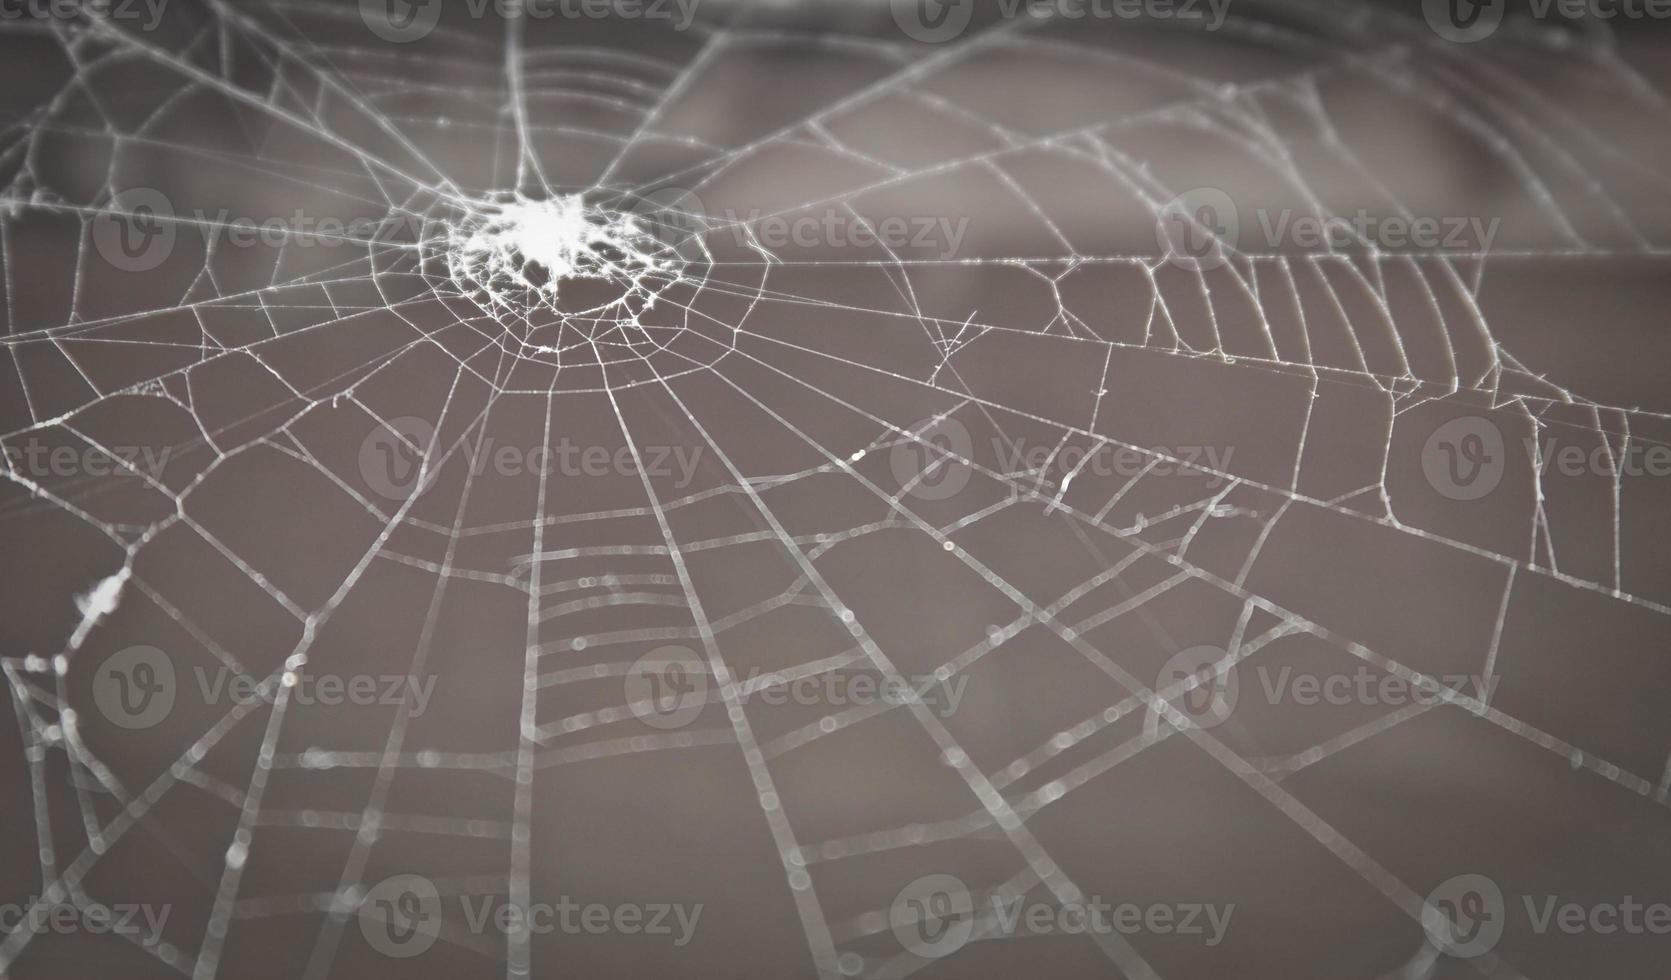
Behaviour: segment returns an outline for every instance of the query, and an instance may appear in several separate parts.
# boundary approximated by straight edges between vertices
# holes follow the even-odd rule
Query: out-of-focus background
[[[1671,9],[1649,1],[1040,0],[21,0],[0,5],[0,671],[0,977],[715,977],[1658,978],[1671,958],[1671,557],[1671,404],[1666,403]]]

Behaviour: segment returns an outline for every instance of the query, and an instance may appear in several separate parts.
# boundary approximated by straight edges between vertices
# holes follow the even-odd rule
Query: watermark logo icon
[[[159,267],[171,254],[177,233],[172,205],[166,196],[153,188],[130,188],[117,193],[105,209],[93,219],[92,238],[97,251],[112,266],[126,272],[147,272]]]
[[[360,903],[357,916],[362,934],[370,945],[379,952],[394,958],[410,958],[428,950],[439,936],[442,920],[441,897],[433,881],[417,874],[401,874],[387,878],[369,890]]]
[[[426,37],[438,24],[443,0],[360,0],[360,16],[367,28],[380,38],[391,43],[409,43]]]
[[[435,428],[422,418],[406,416],[378,425],[363,439],[359,452],[359,468],[367,486],[380,495],[392,500],[404,500],[417,485],[424,468],[425,456],[435,437]]]
[[[624,683],[627,704],[634,715],[646,724],[659,729],[680,728],[694,722],[707,702],[708,666],[692,648],[674,644],[660,647],[647,653],[632,664]]]
[[[120,727],[131,730],[149,729],[164,720],[173,709],[177,694],[177,678],[172,662],[164,651],[152,646],[135,645],[116,652],[101,664],[94,678],[92,691],[95,704],[107,720]]]
[[[1490,37],[1503,21],[1507,0],[1423,0],[1423,14],[1431,29],[1443,39],[1458,43],[1473,43]]]
[[[1478,874],[1461,874],[1442,882],[1428,895],[1422,915],[1423,927],[1435,947],[1448,954],[1463,958],[1477,957],[1491,950],[1501,938],[1504,928],[1506,907],[1501,889],[1491,878]]]
[[[974,0],[891,0],[892,15],[899,28],[912,39],[925,43],[942,43],[957,38],[969,27],[974,11]]]
[[[1494,423],[1482,417],[1468,416],[1449,421],[1437,428],[1427,440],[1422,453],[1422,467],[1427,480],[1436,491],[1452,500],[1465,501],[1476,500],[1492,492],[1500,482],[1506,466],[1506,454],[1502,433]]]
[[[1173,264],[1195,271],[1208,271],[1227,263],[1226,248],[1234,248],[1240,236],[1240,216],[1234,201],[1227,192],[1215,187],[1204,186],[1189,189],[1167,201],[1158,212],[1156,234],[1158,245]]]
[[[955,952],[967,943],[973,934],[975,923],[973,897],[962,880],[951,874],[928,874],[911,881],[894,898],[889,911],[889,924],[895,936],[906,950],[924,958],[940,958]]]
[[[1240,695],[1240,682],[1235,666],[1221,666],[1228,653],[1223,648],[1210,644],[1196,646],[1180,651],[1168,659],[1161,669],[1154,686],[1157,693],[1194,681],[1196,685],[1182,692],[1169,702],[1201,729],[1211,729],[1226,721],[1234,711]],[[1163,720],[1160,711],[1150,710],[1146,720],[1146,732],[1152,736],[1158,730]]]
[[[899,485],[915,498],[932,501],[945,500],[960,492],[972,478],[973,441],[967,428],[956,420],[948,417],[922,420],[909,429],[916,437],[904,436],[890,451],[890,468]]]

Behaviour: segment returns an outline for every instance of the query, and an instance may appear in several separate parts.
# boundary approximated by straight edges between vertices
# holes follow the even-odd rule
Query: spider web
[[[878,7],[710,10],[692,27],[458,19],[410,48],[377,43],[350,4],[179,2],[153,33],[102,16],[4,23],[16,117],[0,144],[7,332],[0,446],[89,449],[120,460],[118,476],[42,473],[6,456],[4,666],[19,742],[10,748],[7,865],[40,905],[169,902],[168,930],[97,944],[21,926],[0,939],[0,968],[22,977],[90,961],[105,975],[361,975],[387,969],[351,927],[365,890],[394,872],[424,873],[446,894],[491,892],[522,908],[570,888],[710,896],[709,929],[678,964],[766,974],[901,976],[926,966],[889,935],[888,902],[915,873],[955,870],[981,892],[1072,904],[1093,893],[1238,900],[1253,925],[1219,950],[1114,934],[1078,938],[1065,975],[1341,975],[1536,974],[1537,956],[1510,945],[1457,967],[1423,940],[1427,890],[1452,873],[1479,869],[1531,891],[1542,873],[1492,821],[1556,822],[1662,828],[1671,775],[1662,655],[1669,604],[1661,483],[1626,475],[1623,460],[1668,441],[1648,332],[1572,321],[1663,277],[1666,101],[1619,50],[1551,28],[1518,28],[1466,50],[1437,40],[1419,19],[1366,4],[1240,1],[1213,35],[1166,23],[985,22],[945,46],[904,42]],[[1498,216],[1504,230],[1489,247],[1252,247],[1251,220],[1191,258],[1156,240],[1179,195],[1205,185],[1274,213]],[[1391,675],[1439,692],[1436,706],[1249,711],[1210,727],[1179,707],[1204,679],[1166,680],[1167,658],[1197,643],[1222,649],[1211,677],[1262,663]],[[181,672],[225,668],[260,685],[261,700],[181,707],[143,733],[104,725],[89,694],[100,662],[135,643],[167,649]],[[707,705],[689,729],[649,731],[621,694],[631,663],[667,643],[694,649],[708,677]],[[1443,424],[1489,418],[1509,447],[1499,489],[1479,500],[1451,500],[1423,478],[1423,446]],[[518,933],[442,944],[450,973],[600,972],[604,953]],[[967,218],[961,240],[842,247],[771,240],[770,222],[826,217],[877,232],[890,216]],[[435,701],[333,709],[294,700],[309,673],[435,676]],[[756,695],[788,679],[862,670],[911,692],[901,705],[763,707]],[[161,191],[169,256],[141,275],[100,260],[100,221],[159,219],[133,202]],[[561,283],[512,241],[549,201],[594,230]],[[597,475],[481,469],[497,447],[595,446],[635,464]],[[235,222],[296,212],[349,224],[235,248]],[[1537,449],[1552,438],[1604,463],[1580,478],[1555,478]],[[377,487],[367,441],[418,461],[411,480]],[[1590,859],[1628,881],[1642,856],[1595,842]],[[1318,886],[1305,900],[1274,893],[1267,860]],[[1377,793],[1420,812],[1423,846],[1377,806]],[[958,677],[974,692],[955,716],[935,709]],[[1100,473],[1090,461],[1116,451],[1140,462],[1135,472]],[[1441,679],[1460,671],[1503,683],[1482,695]]]

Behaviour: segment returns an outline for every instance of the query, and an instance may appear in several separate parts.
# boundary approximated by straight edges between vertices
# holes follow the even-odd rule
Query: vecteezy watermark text
[[[1204,30],[1212,31],[1223,27],[1231,0],[997,0],[993,7],[998,17],[1005,20],[1027,17],[1068,21],[1097,20],[1155,20],[1197,25]],[[897,25],[907,36],[924,43],[941,43],[960,37],[969,27],[980,0],[891,0],[892,14]]]
[[[730,212],[716,216],[720,224],[731,228],[737,246],[758,245],[767,249],[806,248],[885,248],[891,251],[917,250],[943,259],[956,258],[969,224],[969,218],[925,215],[891,215],[864,219],[828,207],[821,214],[783,215],[764,215],[757,210],[742,214]]]
[[[365,939],[377,951],[393,958],[412,958],[428,950],[441,935],[444,928],[464,930],[473,935],[496,934],[503,936],[552,935],[638,935],[664,938],[675,947],[683,948],[692,940],[703,913],[703,903],[635,902],[608,903],[578,901],[565,894],[553,902],[515,903],[498,894],[443,894],[433,881],[418,874],[401,874],[386,879],[366,891],[358,903],[359,926]],[[447,914],[452,903],[456,903],[455,914]]]
[[[621,445],[581,445],[564,436],[549,444],[528,445],[500,444],[490,437],[464,439],[455,447],[474,477],[490,473],[503,477],[557,475],[569,478],[643,475],[671,480],[675,490],[691,486],[704,454],[702,446]],[[444,457],[450,448],[437,444],[433,425],[423,419],[407,415],[376,426],[363,438],[359,453],[359,468],[366,485],[378,494],[392,500],[404,499],[418,484],[427,456]]]
[[[159,479],[172,454],[170,447],[105,446],[89,445],[80,447],[65,445],[49,446],[39,442],[31,441],[21,445],[0,445],[0,454],[5,470],[30,479],[89,477],[148,477],[154,481]]]
[[[120,23],[133,23],[140,31],[151,32],[161,23],[169,0],[0,0],[0,21],[34,20],[73,21],[86,17],[102,19]]]
[[[1332,248],[1337,250],[1348,249],[1370,243],[1387,250],[1407,249],[1461,252],[1488,251],[1497,235],[1502,219],[1473,216],[1425,216],[1375,215],[1362,208],[1351,214],[1322,216],[1302,213],[1286,208],[1273,212],[1264,208],[1256,211],[1260,231],[1266,244],[1274,248],[1288,241],[1302,249]]]
[[[1489,419],[1476,415],[1448,420],[1436,428],[1423,445],[1421,463],[1427,482],[1440,494],[1455,501],[1480,500],[1497,488],[1507,470],[1510,449],[1501,429]],[[1583,444],[1574,441],[1572,430],[1557,429],[1521,441],[1528,463],[1528,471],[1545,480],[1553,477],[1576,478],[1583,476],[1626,479],[1671,477],[1671,445],[1641,440],[1619,440],[1585,429]]]
[[[91,237],[98,254],[114,267],[127,272],[148,272],[162,265],[172,253],[182,228],[202,235],[205,243],[232,248],[310,248],[365,247],[415,241],[423,236],[429,220],[417,213],[378,216],[315,215],[299,207],[286,215],[251,216],[237,215],[225,208],[212,212],[200,208],[181,213],[167,195],[152,187],[131,187],[118,192],[93,216]]]
[[[911,881],[894,897],[887,919],[895,936],[907,951],[926,958],[946,957],[976,938],[1060,935],[1133,935],[1142,934],[1199,937],[1208,948],[1221,944],[1229,928],[1236,905],[1192,902],[1178,903],[1111,903],[1096,895],[1078,901],[1060,902],[1031,899],[1025,894],[1003,895],[994,891],[978,902],[960,877],[948,874],[927,874]]]
[[[1462,958],[1474,958],[1489,952],[1501,939],[1509,922],[1522,916],[1533,934],[1660,936],[1671,935],[1671,905],[1663,901],[1646,901],[1629,894],[1576,900],[1553,894],[1520,894],[1516,903],[1508,901],[1499,883],[1484,874],[1470,873],[1447,878],[1428,894],[1421,920],[1430,940],[1440,951]]]
[[[1198,728],[1209,729],[1227,721],[1250,691],[1243,674],[1252,673],[1258,682],[1251,692],[1262,696],[1268,705],[1288,704],[1301,707],[1358,705],[1368,707],[1432,706],[1462,696],[1488,705],[1501,678],[1477,673],[1455,673],[1413,678],[1374,669],[1363,663],[1333,671],[1315,672],[1294,669],[1293,665],[1247,664],[1231,661],[1225,648],[1209,644],[1182,649],[1167,660],[1156,678],[1154,690],[1166,698]],[[1151,711],[1148,724],[1152,730],[1158,726],[1162,716]]]
[[[416,42],[429,35],[439,23],[443,4],[453,5],[475,21],[492,14],[504,20],[519,16],[531,20],[599,20],[611,18],[640,21],[664,21],[675,31],[686,31],[694,21],[699,0],[461,0],[360,0],[361,20],[376,36],[392,43]]]
[[[282,687],[291,703],[308,706],[393,706],[407,703],[410,718],[420,717],[427,711],[437,677],[396,674],[359,674],[309,673],[298,668],[260,681],[223,664],[213,669],[199,665],[190,670],[195,686],[182,686],[173,658],[158,647],[137,644],[118,651],[104,661],[93,676],[93,701],[107,720],[131,731],[154,727],[171,715],[182,695],[195,691],[203,705],[231,707],[275,702]]]
[[[878,706],[897,707],[919,702],[942,718],[951,717],[963,703],[969,676],[939,671],[921,675],[885,676],[870,670],[841,667],[827,669],[767,671],[756,667],[741,675],[726,675],[733,682],[738,702],[756,701],[769,706],[792,704],[839,709]],[[675,644],[656,648],[633,662],[624,678],[624,693],[629,712],[647,725],[664,730],[683,727],[695,721],[711,697],[718,694],[709,664],[693,649]]]
[[[1255,221],[1247,222],[1237,200],[1220,188],[1205,186],[1184,191],[1159,206],[1155,239],[1170,262],[1195,270],[1210,270],[1227,262],[1232,252],[1250,245],[1263,251],[1299,252],[1366,250],[1469,255],[1488,252],[1498,236],[1502,218],[1465,215],[1378,214],[1362,208],[1347,214],[1323,214],[1287,208],[1251,208]]]
[[[64,901],[51,901],[36,897],[23,902],[0,904],[0,936],[22,931],[35,934],[74,935],[115,935],[127,937],[146,945],[158,943],[172,911],[172,906],[167,904],[156,905],[140,903],[89,903],[80,905]]]
[[[1461,43],[1472,43],[1490,38],[1503,23],[1508,9],[1508,0],[1423,0],[1423,14],[1432,30],[1446,40]],[[1524,9],[1534,21],[1545,22],[1556,19],[1579,23],[1588,21],[1605,22],[1616,20],[1671,20],[1671,0],[1528,0]]]

